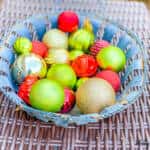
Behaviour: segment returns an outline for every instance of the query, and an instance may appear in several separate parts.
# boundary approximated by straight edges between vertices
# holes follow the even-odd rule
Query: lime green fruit
[[[30,53],[30,52],[32,48],[32,44],[30,40],[24,37],[20,37],[19,39],[18,37],[14,44],[14,49],[17,54],[23,54]]]
[[[85,81],[89,79],[88,77],[84,77],[79,79],[78,80],[76,84],[76,88],[79,88]]]
[[[94,38],[93,27],[89,19],[85,19],[83,23],[82,29],[81,27],[79,30],[78,30],[72,33],[69,38],[69,47],[72,49],[76,49],[81,50],[87,53],[89,52],[90,45],[91,46],[94,42]]]
[[[56,80],[57,81],[64,87],[73,88],[75,86],[76,82],[76,75],[74,71],[71,66],[70,66],[67,64],[53,64],[48,71],[47,76],[48,79]]]
[[[72,50],[71,52],[70,50],[69,57],[72,62],[74,60],[79,56],[83,55],[85,53],[81,50]]]
[[[126,62],[126,57],[123,51],[123,50],[120,49],[120,48],[113,46],[109,46],[105,48],[104,48],[97,54],[96,58],[99,65],[102,69],[107,69],[118,72],[122,70],[125,66]]]
[[[60,110],[63,105],[65,97],[64,90],[62,86],[58,83],[55,81],[47,79],[42,79],[40,80],[39,80],[34,84],[33,85],[30,92],[30,100],[31,106],[37,109],[49,112],[56,112],[60,111]]]
[[[69,47],[72,49],[76,49],[81,50],[85,52],[88,52],[89,47],[94,43],[94,35],[93,33],[88,31],[85,29],[80,29],[76,31],[71,34],[69,38]]]

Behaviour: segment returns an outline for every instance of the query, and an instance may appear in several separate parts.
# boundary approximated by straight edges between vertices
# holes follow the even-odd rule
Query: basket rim
[[[126,32],[131,38],[135,40],[136,43],[139,47],[140,51],[142,55],[142,59],[144,64],[143,67],[143,77],[142,84],[138,90],[137,89],[138,94],[135,100],[130,103],[124,104],[126,105],[122,104],[120,105],[124,105],[123,106],[121,110],[116,110],[112,115],[111,113],[106,116],[101,115],[100,113],[84,114],[77,115],[63,114],[50,112],[46,112],[41,110],[38,110],[27,105],[23,102],[22,104],[22,101],[19,97],[20,101],[20,104],[18,101],[18,104],[16,103],[18,105],[22,108],[27,112],[26,110],[34,111],[34,112],[39,114],[39,113],[43,115],[46,114],[50,114],[55,117],[61,117],[67,122],[63,124],[61,124],[57,123],[53,118],[52,121],[56,123],[54,124],[58,124],[56,125],[67,127],[69,123],[70,124],[74,123],[74,119],[77,119],[84,116],[86,119],[86,117],[89,118],[89,117],[95,119],[95,121],[93,120],[91,121],[87,119],[87,122],[83,124],[86,124],[92,122],[96,122],[100,119],[107,118],[126,109],[129,106],[135,102],[142,93],[143,92],[142,90],[143,88],[146,84],[147,83],[143,81],[146,79],[147,74],[146,70],[147,62],[146,57],[146,53],[144,45],[138,36],[134,33],[122,25],[117,22],[103,17],[96,13],[94,14],[85,13],[77,12],[78,15],[82,17],[82,16],[85,17],[85,16],[89,18],[102,20],[109,23],[114,25],[120,29]],[[0,88],[0,90],[4,95],[5,96],[11,101],[13,101],[13,97],[8,96],[4,89]],[[24,22],[34,17],[36,17],[35,18],[40,16],[44,17],[45,16],[49,16],[48,14],[44,15],[46,14],[42,15],[41,14],[39,15],[32,16],[28,18],[23,20],[23,22]],[[60,11],[53,11],[50,16],[53,15],[58,16],[56,15],[60,13]],[[5,33],[5,36],[3,37],[7,37],[7,35],[12,31],[10,30],[9,32]],[[5,38],[1,41],[3,41],[1,45],[3,46],[4,44]],[[13,27],[17,24],[19,23],[16,23]],[[50,121],[49,119],[47,122]],[[78,124],[76,121],[75,123]],[[15,94],[17,95],[16,92]],[[44,121],[46,121],[45,119]]]

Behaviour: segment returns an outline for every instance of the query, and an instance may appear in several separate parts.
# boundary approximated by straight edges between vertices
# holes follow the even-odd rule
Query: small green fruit
[[[30,40],[24,37],[20,37],[19,39],[18,37],[14,44],[14,49],[17,54],[25,54],[30,52],[32,48],[32,44]]]
[[[126,61],[126,57],[123,51],[123,50],[120,49],[120,48],[113,46],[109,46],[105,48],[104,48],[100,51],[99,52],[96,57],[97,61],[99,65],[102,69],[109,69],[113,71],[119,72],[120,71],[125,67]]]
[[[64,87],[73,88],[75,86],[76,82],[76,75],[74,71],[71,66],[70,66],[67,64],[53,64],[48,71],[47,76],[48,79],[56,80],[57,81]]]
[[[94,42],[94,38],[93,27],[89,19],[85,19],[83,25],[84,26],[80,29],[72,33],[69,38],[69,47],[72,49],[76,49],[81,50],[87,53],[89,52],[89,48]]]
[[[94,35],[93,33],[88,31],[85,29],[80,29],[76,31],[70,35],[69,40],[69,46],[72,50],[73,49],[83,50],[84,52],[88,52],[89,47],[94,43]]]
[[[33,107],[37,109],[49,112],[57,112],[61,110],[61,108],[63,105],[65,97],[64,90],[60,84],[55,81],[47,79],[42,79],[40,80],[39,80],[34,84],[33,85],[30,92],[30,102],[32,106]]]

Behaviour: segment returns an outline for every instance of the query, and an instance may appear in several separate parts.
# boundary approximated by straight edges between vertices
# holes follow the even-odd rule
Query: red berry
[[[41,56],[42,57],[46,57],[48,53],[48,47],[43,43],[39,41],[32,41],[32,52],[36,54]]]
[[[72,66],[78,77],[86,77],[94,75],[96,73],[97,69],[98,66],[96,61],[93,56],[89,55],[83,55],[78,57],[73,61]]]
[[[91,48],[90,47],[91,55],[96,56],[99,51],[104,48],[109,46],[110,45],[107,41],[103,40],[99,40],[95,41],[95,42]]]
[[[65,99],[64,104],[61,110],[61,113],[66,113],[70,111],[73,107],[75,103],[75,95],[73,91],[69,89],[65,88],[67,89],[64,89],[65,93]]]
[[[58,28],[63,31],[66,32],[72,32],[78,29],[79,21],[78,17],[76,13],[72,11],[65,11],[61,13],[58,17]]]
[[[37,76],[30,75],[26,77],[24,81],[20,86],[18,92],[18,96],[24,100],[27,104],[30,104],[29,95],[31,89],[33,84],[38,80]]]
[[[111,84],[113,88],[116,92],[120,90],[121,83],[119,75],[115,72],[109,70],[106,70],[102,71],[96,74],[96,77],[101,78],[107,81]]]

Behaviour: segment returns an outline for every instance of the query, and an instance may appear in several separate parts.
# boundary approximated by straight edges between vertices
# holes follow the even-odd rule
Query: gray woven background
[[[32,150],[36,149],[41,150],[45,149],[62,150],[80,150],[119,149],[137,149],[146,150],[150,149],[150,88],[149,84],[150,76],[150,67],[146,68],[148,73],[147,86],[143,88],[143,94],[136,103],[123,112],[108,119],[103,120],[98,123],[89,124],[84,126],[76,126],[72,125],[65,129],[56,126],[51,123],[44,123],[38,120],[36,120],[30,117],[25,113],[21,111],[15,111],[16,106],[8,101],[6,98],[1,95],[0,102],[0,150],[5,150],[9,149],[14,150],[22,149],[27,150],[27,149]],[[150,18],[149,13],[146,7],[143,3],[129,2],[120,2],[105,0],[107,1],[93,0],[45,0],[4,0],[1,5],[0,18],[0,36],[2,37],[5,31],[14,24],[16,20],[23,19],[34,14],[47,13],[53,9],[63,10],[64,9],[72,9],[78,11],[85,11],[91,13],[98,13],[101,15],[119,22],[137,33],[143,41],[147,51],[147,59],[149,59],[150,53]]]

